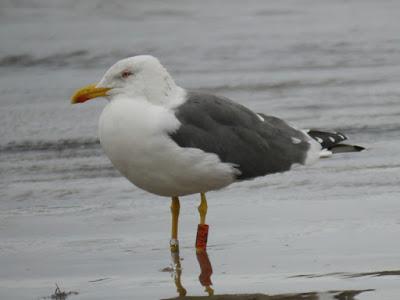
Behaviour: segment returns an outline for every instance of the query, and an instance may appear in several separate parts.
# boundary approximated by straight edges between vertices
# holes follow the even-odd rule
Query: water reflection
[[[200,284],[204,287],[204,291],[210,296],[214,295],[214,291],[212,287],[211,274],[212,276],[212,266],[208,256],[207,251],[196,251],[196,257],[200,267],[200,271],[199,280]],[[187,291],[183,286],[181,277],[182,275],[182,269],[181,260],[179,252],[175,252],[171,251],[172,267],[171,271],[173,276],[174,283],[179,297],[183,297],[187,295]]]
[[[205,288],[205,292],[207,292],[209,296],[215,295],[214,294],[214,289],[210,286],[212,286],[211,276],[213,272],[211,263],[208,256],[207,251],[203,250],[204,251],[196,251],[196,254],[197,260],[199,264],[201,272],[199,276],[199,281],[201,285]]]
[[[202,299],[215,300],[323,300],[356,300],[356,296],[363,292],[374,291],[373,289],[357,290],[339,290],[323,292],[293,293],[269,295],[257,293],[253,294],[226,294],[214,295],[214,291],[211,278],[213,271],[209,257],[206,250],[202,251],[196,251],[196,256],[200,269],[199,282],[204,288],[207,295],[205,296],[187,296],[187,292],[182,283],[182,266],[179,252],[171,252],[172,266],[173,264],[171,271],[173,275],[173,279],[178,295],[178,297],[166,299],[163,300],[175,300],[179,299],[194,300]]]
[[[179,296],[182,297],[186,295],[187,293],[186,289],[183,286],[181,280],[182,271],[181,262],[180,256],[178,252],[171,251],[172,266],[172,272],[175,285]]]

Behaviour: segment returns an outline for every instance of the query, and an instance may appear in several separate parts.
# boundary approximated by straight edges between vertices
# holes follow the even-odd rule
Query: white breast
[[[206,153],[201,150],[192,148],[181,148],[169,138],[168,132],[172,132],[181,126],[172,111],[164,107],[152,104],[143,99],[132,99],[120,97],[110,102],[102,112],[99,123],[99,135],[101,144],[106,154],[118,170],[135,185],[149,192],[163,196],[179,196],[218,189],[230,184],[234,181],[235,170],[232,165],[220,161],[217,155]]]

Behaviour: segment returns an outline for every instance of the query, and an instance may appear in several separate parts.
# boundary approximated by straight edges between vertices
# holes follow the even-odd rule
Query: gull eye
[[[121,78],[125,79],[131,76],[132,75],[134,74],[132,72],[128,70],[124,70],[121,74]]]

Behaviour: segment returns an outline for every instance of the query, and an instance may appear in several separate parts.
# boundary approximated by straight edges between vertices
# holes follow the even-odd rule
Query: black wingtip
[[[356,151],[360,152],[364,150],[366,150],[366,148],[361,146],[356,145],[352,146],[354,147]]]
[[[313,129],[311,129],[306,133],[310,136],[315,140],[320,143],[323,149],[326,149],[331,150],[331,148],[346,140],[347,138],[345,135],[340,132],[332,132],[324,131]]]
[[[356,145],[342,144],[338,144],[331,147],[330,151],[332,151],[332,153],[338,153],[355,152],[360,152],[366,149],[365,147],[360,146]]]

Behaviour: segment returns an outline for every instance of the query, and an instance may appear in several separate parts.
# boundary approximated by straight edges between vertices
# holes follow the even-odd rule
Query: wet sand
[[[331,291],[324,293],[307,293],[291,294],[269,295],[258,294],[228,295],[207,296],[203,296],[185,297],[184,299],[189,300],[205,299],[212,300],[317,300],[322,298],[327,299],[351,300],[355,299],[354,297],[364,292],[372,291],[373,290],[359,291]],[[177,298],[172,298],[169,300],[176,299],[183,299],[178,296]]]
[[[222,1],[218,5],[211,1],[84,1],[6,1],[0,3],[0,213],[0,299],[39,299],[52,296],[56,282],[62,291],[73,292],[67,299],[172,299],[185,289],[188,300],[208,296],[204,284],[211,281],[215,299],[396,299],[400,293],[399,277],[400,263],[400,185],[399,140],[400,92],[399,19],[400,1],[289,1]],[[119,175],[102,152],[97,139],[97,121],[105,102],[101,100],[78,106],[69,105],[69,97],[75,88],[98,80],[109,66],[121,57],[147,53],[158,56],[180,85],[229,97],[257,111],[282,117],[300,128],[324,128],[344,131],[353,142],[367,147],[367,151],[355,155],[341,154],[306,168],[296,167],[293,171],[233,185],[222,191],[209,193],[209,212],[207,221],[210,226],[208,257],[212,272],[204,272],[193,247],[196,234],[198,195],[184,197],[181,202],[180,237],[180,269],[175,268],[168,246],[170,227],[169,200],[140,191]]]

